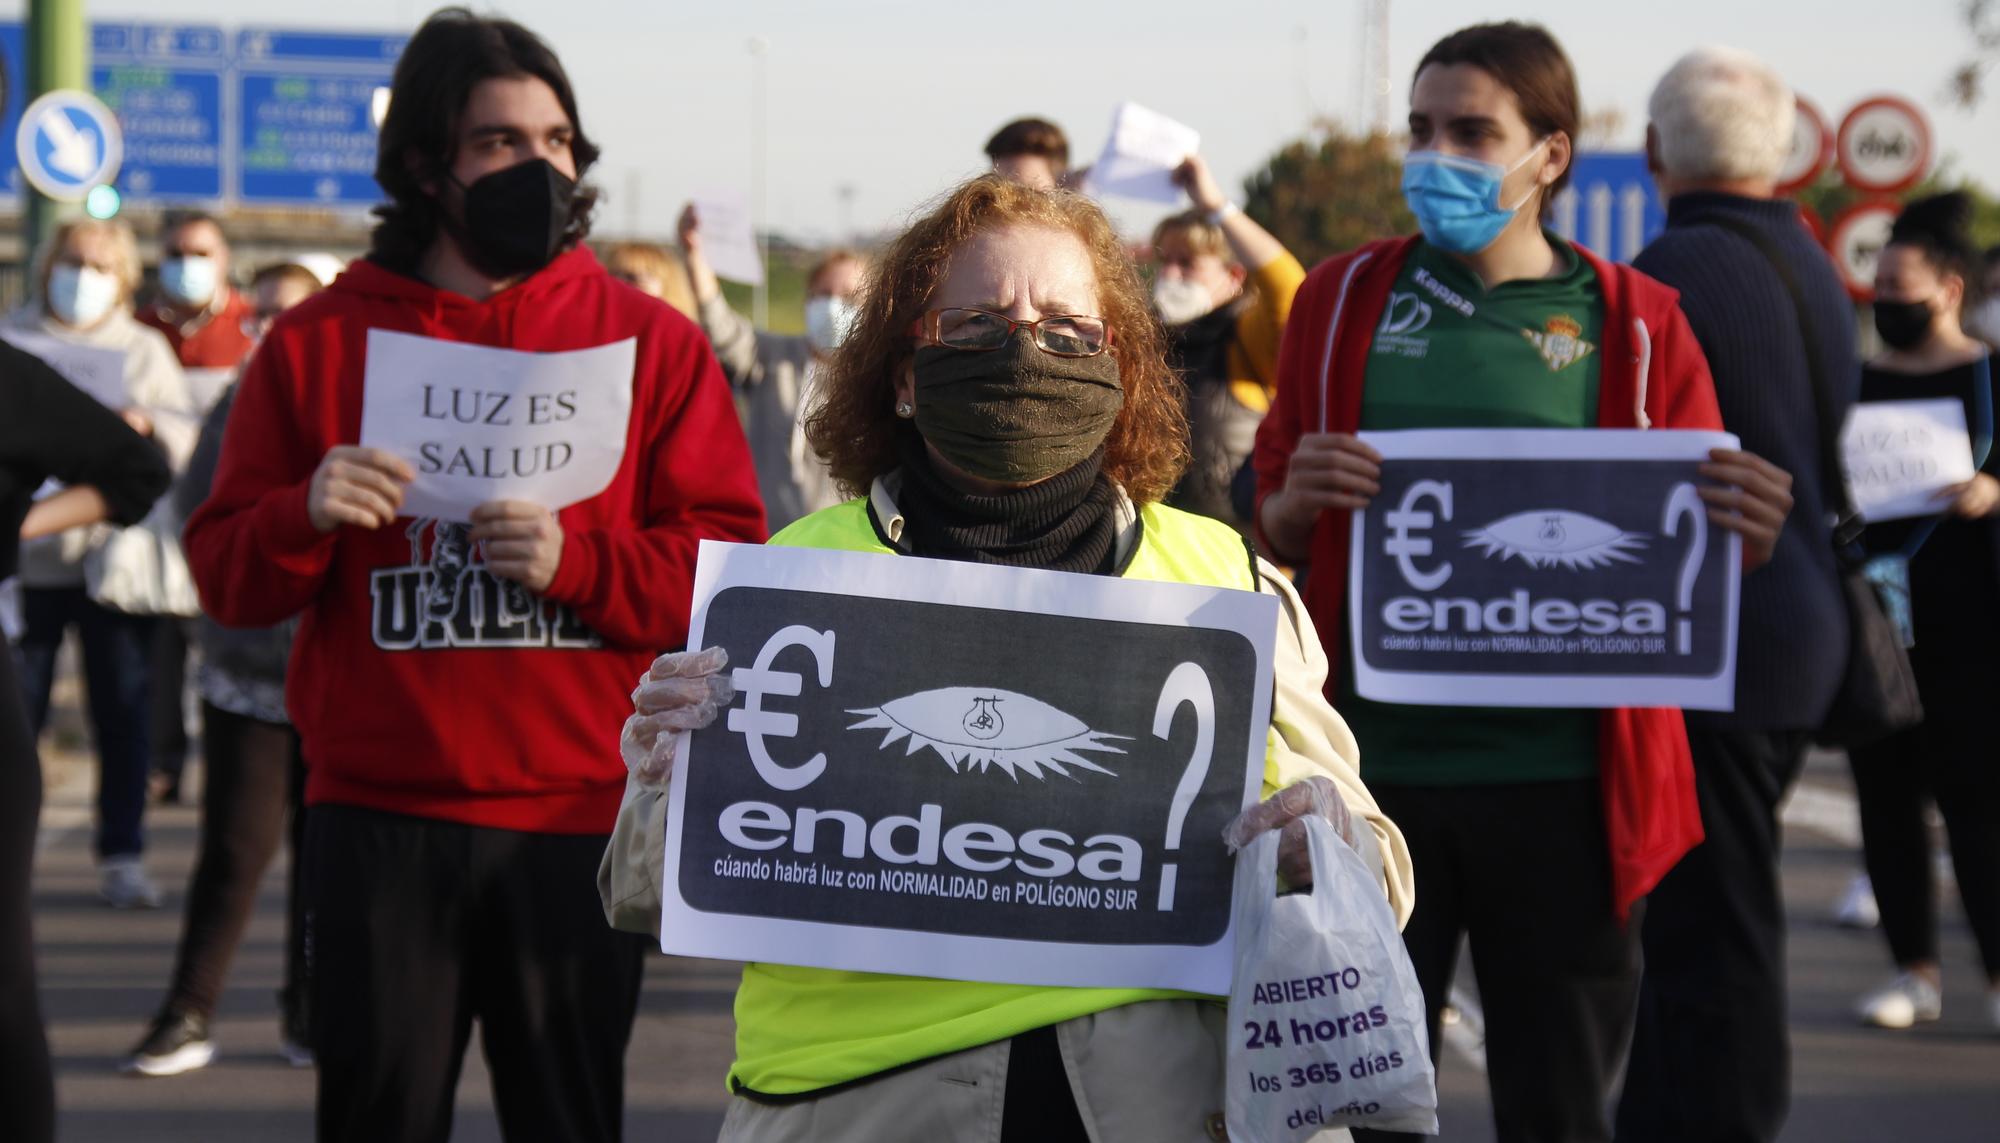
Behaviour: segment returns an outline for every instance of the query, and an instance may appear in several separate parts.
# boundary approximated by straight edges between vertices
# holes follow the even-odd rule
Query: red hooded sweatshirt
[[[613,827],[625,776],[617,744],[633,686],[654,655],[685,642],[696,551],[702,538],[760,543],[766,530],[751,461],[727,385],[700,330],[670,308],[612,279],[587,250],[576,248],[511,289],[480,302],[360,261],[329,288],[282,316],[254,355],[238,388],[212,493],[186,527],[184,547],[207,612],[226,626],[262,627],[303,612],[288,677],[288,704],[310,766],[306,800],[531,832],[606,833]],[[373,532],[346,525],[322,535],[307,518],[306,491],[319,461],[331,447],[359,441],[367,335],[372,328],[523,351],[569,351],[637,338],[632,410],[623,465],[605,492],[558,513],[564,536],[559,569],[541,600],[488,574],[463,525],[405,518]]]
[[[1393,285],[1418,238],[1376,242],[1315,267],[1296,297],[1282,343],[1275,401],[1256,438],[1258,540],[1274,551],[1261,529],[1261,503],[1284,483],[1290,457],[1303,433],[1359,431],[1368,353]],[[1719,429],[1723,427],[1707,363],[1672,289],[1626,266],[1606,263],[1580,246],[1575,248],[1595,272],[1604,300],[1599,401],[1600,428]],[[1682,713],[1669,709],[1606,709],[1601,719],[1600,756],[1616,910],[1621,918],[1703,837]],[[1344,664],[1349,513],[1329,510],[1316,522],[1305,557],[1310,569],[1302,596],[1328,648],[1333,672]],[[1330,672],[1327,695],[1335,696],[1335,679]]]

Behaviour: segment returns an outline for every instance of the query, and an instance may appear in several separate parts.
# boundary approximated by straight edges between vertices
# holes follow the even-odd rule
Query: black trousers
[[[1785,920],[1777,867],[1781,841],[1777,807],[1803,766],[1809,738],[1803,732],[1731,732],[1690,728],[1689,734],[1705,840],[1671,870],[1648,898],[1643,929],[1644,973],[1631,1059],[1617,1118],[1619,1143],[1769,1143],[1777,1139],[1790,1105],[1790,1059],[1785,962]]]
[[[199,854],[190,883],[176,965],[166,1004],[172,1009],[213,1016],[221,995],[227,970],[253,911],[259,882],[284,837],[292,847],[282,1003],[288,1016],[288,1031],[303,1026],[303,940],[301,879],[303,763],[297,734],[290,726],[234,715],[205,702],[202,707],[205,769]]]
[[[32,925],[31,878],[42,792],[41,777],[34,736],[21,697],[12,650],[0,646],[0,1134],[23,1143],[50,1143],[54,1138],[55,1104],[52,1067],[39,1006]]]
[[[308,958],[313,1001],[313,1041],[319,1072],[317,1123],[320,1143],[442,1143],[449,1137],[454,1093],[473,1022],[477,1017],[503,1136],[512,1143],[600,1143],[621,1138],[624,1062],[639,992],[645,939],[606,926],[595,889],[595,873],[608,837],[534,834],[396,815],[342,806],[316,805],[307,814]]]
[[[1440,1013],[1448,998],[1461,938],[1467,938],[1485,1017],[1487,1068],[1499,1143],[1604,1143],[1612,1138],[1606,1106],[1627,1047],[1638,989],[1640,964],[1638,928],[1616,919],[1599,785],[1594,779],[1469,787],[1370,785],[1382,809],[1403,830],[1420,890],[1404,939],[1425,997],[1433,1060],[1438,1056]],[[1428,1136],[1357,1129],[1357,1140],[1422,1140]]]
[[[191,641],[189,635],[194,621],[173,617],[163,617],[155,626],[151,651],[150,737],[151,769],[178,781],[182,776],[190,746],[184,705]]]
[[[1892,956],[1899,966],[1938,960],[1938,896],[1924,805],[1934,799],[1946,826],[1956,882],[1989,980],[2000,980],[2000,751],[1991,726],[1994,693],[1953,693],[1929,686],[1923,692],[1927,721],[1879,744],[1850,753],[1860,807],[1864,855]]]

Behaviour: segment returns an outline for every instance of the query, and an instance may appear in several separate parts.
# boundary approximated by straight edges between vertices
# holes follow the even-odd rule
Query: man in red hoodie
[[[1722,428],[1709,370],[1671,289],[1547,233],[1542,213],[1566,180],[1580,114],[1573,69],[1543,28],[1508,22],[1464,29],[1437,43],[1419,64],[1411,92],[1410,145],[1402,186],[1423,235],[1375,243],[1315,268],[1296,297],[1281,350],[1276,400],[1257,437],[1258,540],[1277,557],[1309,568],[1303,595],[1335,665],[1328,692],[1356,735],[1366,782],[1408,838],[1418,878],[1418,902],[1404,936],[1426,998],[1433,1045],[1461,942],[1469,937],[1485,1010],[1488,1071],[1498,1138],[1580,1142],[1610,1139],[1605,1105],[1630,1037],[1640,969],[1637,927],[1628,923],[1641,897],[1702,837],[1685,729],[1678,709],[1453,709],[1371,702],[1355,695],[1345,635],[1348,515],[1377,494],[1380,457],[1356,432],[1422,428]],[[1748,562],[1766,561],[1790,506],[1789,477],[1750,453],[1719,449],[1701,471],[1713,484],[1700,491],[1717,526],[1742,533]]]
[[[560,61],[530,30],[453,9],[435,14],[411,39],[396,72],[375,175],[388,194],[369,258],[274,325],[241,382],[211,498],[189,523],[185,546],[208,611],[226,625],[265,626],[302,611],[287,696],[308,759],[307,914],[321,1141],[446,1138],[462,1054],[476,1016],[508,1138],[611,1141],[621,1134],[623,1058],[638,995],[643,944],[605,927],[591,886],[625,781],[616,742],[632,684],[658,652],[684,643],[695,553],[701,539],[760,542],[765,522],[729,391],[698,328],[665,306],[612,279],[583,246],[595,193],[576,184],[596,159]],[[358,446],[371,330],[476,346],[555,354],[631,341],[635,363],[623,459],[608,488],[558,511],[523,501],[486,502],[461,521],[400,516],[415,459]]]

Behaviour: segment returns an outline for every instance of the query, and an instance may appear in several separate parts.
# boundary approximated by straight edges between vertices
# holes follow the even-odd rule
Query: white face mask
[[[60,263],[51,270],[47,292],[47,304],[54,317],[65,325],[81,328],[93,326],[110,312],[118,302],[120,293],[119,282],[113,275],[93,268]]]
[[[822,353],[830,352],[838,347],[849,334],[857,316],[857,309],[849,299],[830,296],[809,298],[805,305],[806,338],[813,349]]]
[[[1185,278],[1174,279],[1160,278],[1155,281],[1153,295],[1155,307],[1162,321],[1169,326],[1184,324],[1204,316],[1216,308],[1210,292],[1205,286]]]
[[[214,300],[219,282],[219,266],[213,257],[199,255],[168,258],[161,263],[159,278],[162,291],[176,304],[186,306],[205,306]]]

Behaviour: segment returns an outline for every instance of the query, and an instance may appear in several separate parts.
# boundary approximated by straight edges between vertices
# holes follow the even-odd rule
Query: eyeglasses
[[[973,308],[947,308],[927,312],[911,330],[922,343],[972,351],[994,351],[1005,347],[1018,329],[1028,329],[1036,345],[1047,354],[1065,357],[1093,357],[1111,347],[1112,329],[1102,318],[1084,315],[1049,315],[1035,321],[1018,321],[990,311]]]

